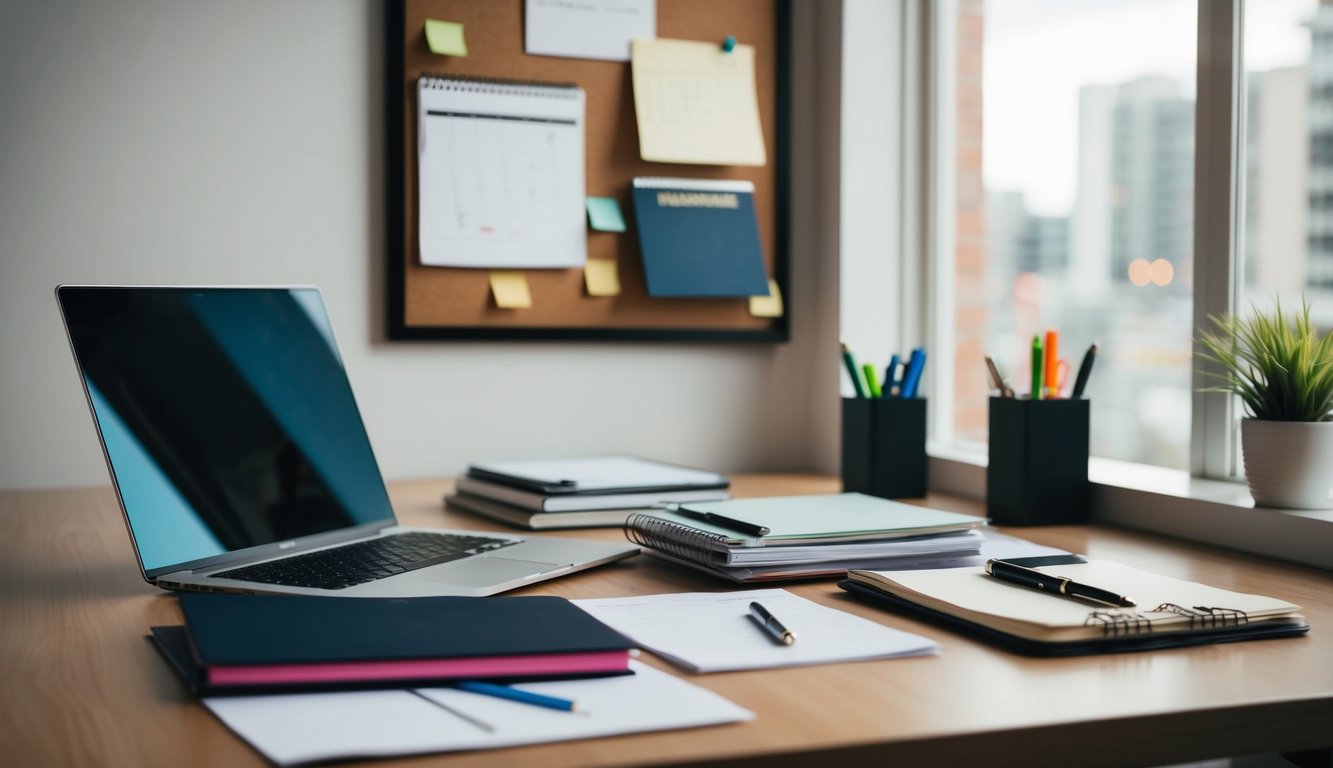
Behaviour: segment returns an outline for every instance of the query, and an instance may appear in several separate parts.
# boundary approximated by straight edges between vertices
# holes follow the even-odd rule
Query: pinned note
[[[464,34],[464,25],[460,23],[444,21],[428,18],[425,22],[425,34],[429,48],[434,54],[461,57],[468,55]]]
[[[761,126],[755,75],[755,47],[739,43],[727,52],[715,41],[710,43],[680,40],[636,38],[632,43],[632,81],[642,160],[661,162],[759,166],[766,165],[766,148]]]
[[[586,197],[586,205],[590,226],[596,231],[617,232],[626,232],[626,226],[621,210],[616,199],[612,197]]]
[[[489,273],[490,286],[497,306],[501,308],[512,309],[526,309],[532,307],[531,293],[524,272],[513,270],[496,270]]]
[[[749,311],[752,316],[767,318],[775,318],[783,316],[783,300],[777,282],[772,279],[768,279],[769,294],[765,296],[750,296],[749,301]]]
[[[621,290],[616,261],[611,259],[594,259],[590,258],[586,261],[585,270],[585,282],[587,293],[591,296],[615,296],[620,294]]]

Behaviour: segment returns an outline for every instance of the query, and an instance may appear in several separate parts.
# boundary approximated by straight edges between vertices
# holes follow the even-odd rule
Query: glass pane
[[[1323,328],[1333,325],[1333,6],[1310,0],[1265,0],[1248,4],[1244,13],[1244,55],[1247,104],[1245,130],[1244,261],[1244,288],[1239,307],[1246,311],[1253,303],[1264,308],[1280,297],[1287,310],[1299,309],[1302,293],[1312,302],[1312,312]]]
[[[1092,401],[1092,454],[1179,468],[1187,467],[1191,400],[1191,309],[1194,112],[1197,18],[1195,0],[960,0],[958,51],[955,304],[951,307],[956,355],[954,440],[960,442],[985,441],[987,381],[981,357],[990,353],[1022,397],[1029,393],[1031,338],[1059,329],[1059,355],[1069,366],[1062,394],[1067,397],[1082,355],[1094,341],[1100,345],[1096,365],[1085,393]]]

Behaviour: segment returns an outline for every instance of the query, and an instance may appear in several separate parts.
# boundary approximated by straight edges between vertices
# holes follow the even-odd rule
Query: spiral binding
[[[420,77],[421,87],[433,90],[510,95],[530,97],[570,99],[577,98],[578,85],[571,82],[550,82],[532,81],[476,76],[458,76],[430,73],[423,73]]]
[[[1188,618],[1191,628],[1208,628],[1244,625],[1248,623],[1248,615],[1241,610],[1214,607],[1198,606],[1187,608],[1171,603],[1163,603],[1157,607],[1156,612],[1168,612]]]
[[[1088,615],[1084,623],[1085,626],[1101,626],[1104,636],[1111,637],[1122,637],[1152,632],[1152,621],[1138,612],[1104,611],[1096,611]]]
[[[626,538],[635,544],[665,552],[682,559],[709,564],[725,562],[726,536],[702,530],[651,514],[636,513],[627,518],[624,527]]]

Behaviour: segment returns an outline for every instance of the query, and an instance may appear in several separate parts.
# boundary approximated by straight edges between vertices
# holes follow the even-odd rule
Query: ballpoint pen
[[[1031,385],[1030,400],[1042,400],[1043,372],[1043,348],[1040,336],[1034,335],[1032,343],[1031,362]]]
[[[1099,346],[1095,343],[1089,347],[1083,358],[1079,368],[1071,395],[1073,399],[1078,399],[1082,398]]]
[[[857,398],[863,399],[868,397],[857,365],[855,356],[846,342],[842,342],[841,347],[844,364],[849,375]]]
[[[756,524],[705,511],[693,510],[682,506],[671,510],[678,514],[697,520],[714,524],[721,527],[755,536],[767,536],[770,532],[770,528]]]
[[[776,642],[785,645],[791,645],[795,643],[796,639],[795,635],[790,631],[760,603],[752,601],[749,605],[751,619]]]
[[[578,706],[576,702],[558,697],[536,693],[498,684],[479,681],[463,681],[455,684],[459,690],[557,710],[572,712],[578,711]]]
[[[985,567],[986,573],[997,578],[1051,594],[1078,598],[1104,604],[1121,607],[1132,607],[1136,605],[1135,601],[1125,596],[1103,589],[1079,583],[1066,578],[1054,576],[1000,559],[989,559]]]

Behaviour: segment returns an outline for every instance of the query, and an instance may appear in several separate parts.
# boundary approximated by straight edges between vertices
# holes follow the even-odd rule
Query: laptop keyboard
[[[453,534],[418,532],[405,532],[343,546],[211,574],[212,578],[225,578],[279,585],[335,590],[498,549],[519,542],[515,540]]]

